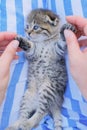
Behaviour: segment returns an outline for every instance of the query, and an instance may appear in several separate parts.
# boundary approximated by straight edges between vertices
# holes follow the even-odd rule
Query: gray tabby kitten
[[[25,50],[26,57],[29,63],[28,75],[28,79],[29,83],[28,82],[28,87],[23,97],[23,98],[20,109],[20,115],[19,119],[10,127],[6,129],[9,130],[30,130],[38,125],[42,118],[48,114],[50,114],[52,117],[54,121],[54,129],[56,130],[60,130],[62,129],[62,125],[61,114],[60,112],[63,101],[63,96],[65,91],[67,80],[67,76],[65,60],[65,55],[66,45],[64,41],[64,33],[63,33],[65,28],[70,29],[75,32],[75,27],[70,24],[66,24],[60,29],[61,25],[61,21],[58,15],[54,14],[52,11],[43,9],[37,9],[32,11],[31,12],[27,18],[27,23],[26,28],[25,30],[28,38],[27,40],[22,37],[18,37],[15,39],[19,40],[20,44],[19,46],[24,50]]]

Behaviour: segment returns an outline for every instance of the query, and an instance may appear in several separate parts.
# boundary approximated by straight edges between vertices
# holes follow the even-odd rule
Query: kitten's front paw
[[[32,42],[27,39],[21,36],[16,36],[18,37],[14,37],[16,38],[14,39],[19,41],[19,47],[25,51],[26,51],[30,48],[31,48],[32,43],[30,43]]]
[[[75,26],[69,23],[64,24],[61,28],[60,33],[60,34],[63,41],[65,41],[64,30],[67,29],[73,31],[75,34],[77,31],[77,30]]]

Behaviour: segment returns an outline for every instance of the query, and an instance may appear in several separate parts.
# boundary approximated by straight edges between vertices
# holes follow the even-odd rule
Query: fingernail
[[[65,38],[66,38],[70,37],[71,33],[69,30],[64,30],[64,34]]]
[[[15,49],[18,48],[19,44],[19,41],[15,40],[14,40],[12,45]]]
[[[84,32],[87,37],[87,24],[84,28]]]

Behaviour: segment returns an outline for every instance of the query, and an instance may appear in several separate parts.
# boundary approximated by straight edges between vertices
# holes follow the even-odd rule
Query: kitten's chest
[[[55,54],[55,44],[53,43],[48,43],[50,42],[46,43],[36,43],[34,49],[33,55],[32,56],[30,55],[31,62],[33,62],[34,60],[35,64],[39,62],[39,63],[44,62],[44,63],[48,63],[52,61],[53,58],[54,60]]]
[[[36,55],[37,55],[39,60],[42,59],[47,62],[47,60],[50,61],[53,56],[54,48],[55,47],[51,44],[41,44],[43,45],[38,45],[36,51]]]
[[[35,73],[35,77],[37,75],[41,77],[43,76],[41,75],[46,75],[48,72],[48,68],[50,72],[51,71],[56,62],[57,56],[56,56],[54,44],[49,43],[51,44],[46,44],[46,45],[42,43],[40,44],[37,43],[35,47],[35,48],[34,52],[32,56],[31,55],[29,60],[28,58],[29,62],[29,66],[30,70],[29,68],[29,73],[34,75]]]

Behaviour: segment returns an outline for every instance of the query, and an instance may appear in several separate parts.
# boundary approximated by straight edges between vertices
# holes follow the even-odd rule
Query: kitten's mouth
[[[33,38],[31,37],[30,34],[27,33],[26,36],[27,39],[30,40]]]

